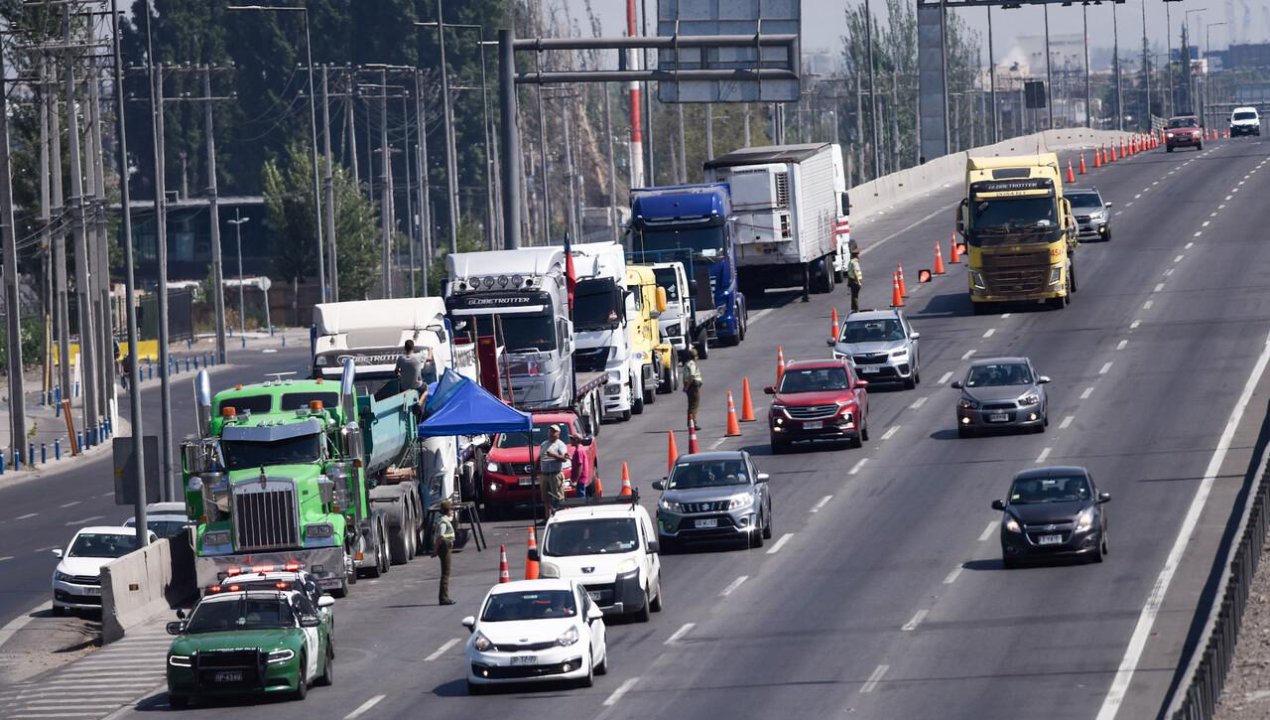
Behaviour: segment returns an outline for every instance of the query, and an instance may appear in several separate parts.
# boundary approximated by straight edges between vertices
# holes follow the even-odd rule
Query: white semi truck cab
[[[577,346],[575,357],[579,372],[604,372],[607,376],[603,396],[604,416],[624,420],[643,411],[643,377],[639,370],[643,360],[633,356],[628,330],[628,303],[634,302],[628,293],[625,251],[620,244],[612,242],[573,244],[572,249],[577,284],[574,295],[574,326]]]

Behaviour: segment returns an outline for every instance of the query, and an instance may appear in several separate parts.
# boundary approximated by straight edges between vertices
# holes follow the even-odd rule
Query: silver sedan
[[[952,387],[961,391],[957,406],[957,424],[959,437],[968,437],[980,431],[1009,428],[1021,428],[1042,433],[1049,424],[1047,395],[1043,386],[1051,381],[1048,377],[1037,374],[1027,357],[997,357],[978,360],[971,365],[964,379],[952,382]]]

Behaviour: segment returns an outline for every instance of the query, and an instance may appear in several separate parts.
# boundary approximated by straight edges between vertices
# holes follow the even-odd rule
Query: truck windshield
[[[1054,241],[1054,236],[1060,228],[1054,197],[1026,197],[978,200],[972,203],[971,233],[969,239],[972,245],[983,246],[1029,244],[1047,244]]]
[[[632,252],[650,252],[683,249],[691,249],[694,255],[700,255],[708,258],[721,257],[724,253],[724,225],[686,229],[658,228],[647,228],[637,231],[632,239]]]
[[[268,442],[242,440],[222,441],[221,446],[227,470],[235,470],[259,468],[263,466],[313,463],[321,460],[321,447],[322,435],[317,433]]]
[[[578,281],[574,296],[574,320],[575,330],[583,331],[594,330],[607,330],[618,326],[625,312],[615,282],[610,278]]]
[[[557,343],[553,316],[549,313],[520,314],[508,313],[498,315],[499,334],[508,352],[545,351],[554,351],[557,347]],[[495,335],[491,316],[477,316],[477,329],[480,336]]]
[[[668,302],[674,302],[679,300],[677,275],[673,268],[658,268],[654,270],[657,285],[664,288]]]
[[[546,555],[558,557],[631,552],[638,547],[639,539],[634,518],[601,518],[563,522],[550,525],[547,529],[544,540],[544,550]]]

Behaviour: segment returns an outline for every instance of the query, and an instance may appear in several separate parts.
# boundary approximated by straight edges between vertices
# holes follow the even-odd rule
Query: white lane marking
[[[4,562],[5,561],[14,559],[14,557],[12,556],[0,556],[0,562]]]
[[[1089,398],[1094,392],[1094,388],[1092,386],[1085,389],[1080,396],[1080,400],[1085,400]]]
[[[916,410],[920,408],[928,400],[928,396],[924,396],[916,400],[909,406],[911,410]]]
[[[1140,193],[1136,194],[1135,193],[1134,199],[1136,200],[1141,198],[1142,194]]]
[[[983,335],[984,338],[988,338],[995,334],[995,328],[988,328]]]
[[[751,313],[747,321],[750,324],[754,323],[760,320],[764,317],[772,312],[774,308],[765,308]]]
[[[1052,447],[1045,447],[1038,456],[1035,461],[1037,463],[1043,463],[1048,457],[1052,451]]]
[[[711,445],[711,449],[717,449],[722,443],[726,441],[726,437],[722,437],[714,441]]]
[[[725,597],[729,595],[742,585],[742,584],[748,580],[748,576],[743,575],[736,578],[719,593],[719,597]]]
[[[1189,249],[1193,247],[1194,246],[1194,242],[1192,241],[1188,241],[1186,245],[1185,244],[1184,249]],[[1176,258],[1174,262],[1177,262]],[[1179,258],[1180,260],[1180,255]]]
[[[1218,210],[1226,209],[1226,205],[1223,203],[1218,205]]]
[[[900,629],[905,632],[910,632],[916,629],[918,625],[922,622],[929,612],[927,609],[922,609],[917,611],[913,617],[905,624]]]
[[[47,601],[19,615],[0,628],[0,649],[15,634],[33,620],[35,614],[51,608],[51,601]]]
[[[59,508],[64,509],[72,507],[81,503],[81,500],[76,500],[70,502],[59,505]]]
[[[1140,320],[1135,320],[1130,324],[1129,329],[1132,330],[1136,330],[1140,325]]]
[[[777,540],[777,541],[771,548],[767,550],[767,554],[775,554],[786,544],[787,544],[792,537],[794,533],[787,533]]]
[[[1117,345],[1116,350],[1122,350],[1126,347],[1128,343],[1128,339],[1121,339]]]
[[[889,439],[895,435],[898,431],[900,427],[899,424],[891,427],[881,436],[881,440],[885,441]]]
[[[637,676],[626,680],[602,703],[606,706],[614,706],[621,698],[625,694],[634,686],[639,679]]]
[[[1207,227],[1209,226],[1211,221],[1207,220],[1206,220],[1202,222],[1201,227]]]
[[[28,519],[36,517],[39,513],[32,512],[34,513],[28,513],[18,517],[14,520],[21,520]]]
[[[695,627],[695,623],[689,622],[683,625],[679,628],[668,638],[664,642],[665,645],[673,645]]]
[[[368,700],[344,717],[344,720],[355,720],[370,710],[376,705],[383,700],[386,696],[382,694],[373,697]]]
[[[862,458],[856,462],[850,470],[848,474],[853,475],[857,474],[862,467],[868,462],[869,458],[865,457],[867,458]]]
[[[953,584],[962,572],[963,568],[959,565],[947,574],[943,581],[943,584],[948,585]]]
[[[1107,361],[1101,368],[1099,372],[1100,375],[1104,375],[1108,373],[1111,368],[1113,364],[1113,361]]]
[[[968,359],[976,353],[976,349],[970,349],[964,353],[961,357],[963,361]]]
[[[859,693],[871,693],[877,686],[889,669],[889,665],[883,664],[876,668],[865,683],[861,687]]]
[[[988,523],[984,530],[978,538],[980,542],[987,541],[997,530],[999,525],[999,521],[993,521]]]
[[[1059,429],[1062,430],[1067,429],[1071,425],[1074,420],[1074,416],[1069,415],[1065,417],[1063,421],[1060,424]]]
[[[951,379],[954,374],[950,371],[943,374],[940,378],[937,384],[942,385],[947,384],[950,379]]]
[[[1210,214],[1210,218],[1214,218],[1219,214],[1215,211],[1211,213]]]
[[[425,657],[425,662],[429,662],[434,661],[440,657],[458,643],[461,639],[457,638],[452,638],[443,644],[435,651],[431,654]]]
[[[1193,237],[1197,237],[1197,238],[1202,236],[1202,231],[1196,231],[1193,233]]]
[[[1152,308],[1153,304],[1153,300],[1148,300],[1144,303],[1143,308],[1144,310],[1148,310]]]
[[[1164,275],[1165,277],[1169,277],[1174,273],[1175,269],[1176,268],[1169,268],[1169,269],[1165,271]]]
[[[1011,313],[1007,312],[1002,314],[1000,317],[1002,319],[1008,319],[1011,315]]]
[[[70,527],[71,526],[81,526],[86,525],[95,520],[103,519],[105,515],[95,515],[81,520],[71,521],[64,523],[64,526]]]
[[[1157,283],[1154,287],[1154,288],[1152,292],[1157,293],[1163,290],[1163,289],[1165,285],[1164,283]]]
[[[831,495],[826,495],[821,498],[817,503],[810,511],[812,513],[816,513],[831,501],[833,496]]]
[[[1191,537],[1206,503],[1217,474],[1223,464],[1243,415],[1270,359],[1270,337],[1268,337],[1249,377],[1227,422],[1200,484],[1195,493],[1162,569],[1142,610],[1119,667],[1095,720],[1113,720],[1120,708],[1147,642],[1152,633],[1154,623],[1185,549],[1190,543]]]
[[[861,255],[867,254],[872,250],[901,235],[909,231],[922,225],[932,219],[951,210],[955,206],[949,206],[934,211],[922,218],[917,220],[905,227],[892,233],[867,247],[861,249]],[[879,211],[879,215],[885,214]]]
[[[1173,260],[1174,263],[1179,263],[1185,257],[1182,255],[1177,255]]]

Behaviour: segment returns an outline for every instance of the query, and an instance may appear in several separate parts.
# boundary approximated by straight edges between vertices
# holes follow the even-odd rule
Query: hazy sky
[[[1238,19],[1225,26],[1214,26],[1210,33],[1213,49],[1223,49],[1230,40],[1227,31],[1236,28],[1244,35],[1233,39],[1244,42],[1264,42],[1270,22],[1270,11],[1265,0],[1185,0],[1169,4],[1173,33],[1172,47],[1178,47],[1183,14],[1186,10],[1206,8],[1204,12],[1190,14],[1191,35],[1202,47],[1205,40],[1205,22],[1227,22],[1227,7]],[[804,48],[837,48],[845,31],[844,6],[861,4],[862,0],[802,0]],[[994,44],[999,58],[1010,48],[1012,35],[1020,34],[1039,34],[1043,32],[1043,10],[1041,6],[1026,6],[1015,10],[993,9]],[[1133,47],[1141,55],[1143,0],[1131,0],[1115,8],[1123,55],[1127,56]],[[1087,6],[1091,46],[1112,47],[1112,7],[1110,3]],[[591,0],[602,22],[604,35],[621,35],[625,29],[626,0]],[[1051,34],[1080,33],[1082,24],[1082,5],[1068,7],[1052,5],[1049,12]],[[1165,4],[1159,0],[1149,0],[1146,5],[1148,38],[1155,51],[1163,52],[1165,45]],[[974,8],[956,11],[970,26],[981,33],[986,58],[987,30],[986,9]],[[638,18],[641,3],[646,3],[650,26],[655,26],[657,0],[636,0]],[[578,19],[584,17],[584,0],[563,0]],[[872,0],[871,7],[875,14],[885,11],[885,0]],[[1245,6],[1249,21],[1245,22]]]

